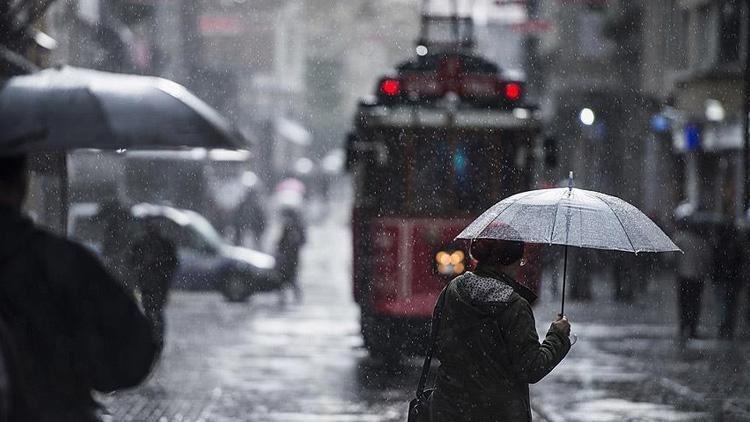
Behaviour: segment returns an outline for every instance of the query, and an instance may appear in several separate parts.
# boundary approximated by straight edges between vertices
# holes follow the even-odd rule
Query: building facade
[[[729,220],[741,217],[745,214],[745,194],[746,164],[744,159],[743,112],[745,106],[743,75],[747,51],[747,17],[746,2],[738,0],[672,0],[661,2],[645,2],[643,17],[643,57],[641,89],[660,106],[651,117],[651,148],[661,160],[648,174],[664,182],[668,198],[659,198],[663,202],[669,200],[672,204],[658,204],[665,211],[681,204],[688,209],[711,214],[716,218]],[[649,197],[658,199],[658,187],[649,191]]]

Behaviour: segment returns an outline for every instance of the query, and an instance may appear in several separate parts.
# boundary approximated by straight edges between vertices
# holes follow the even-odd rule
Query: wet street
[[[406,404],[417,382],[421,360],[413,357],[397,367],[386,367],[369,359],[359,335],[358,310],[350,298],[350,239],[344,210],[310,229],[310,240],[303,252],[301,283],[306,296],[300,305],[290,299],[283,305],[276,294],[258,295],[245,304],[229,304],[218,293],[176,292],[171,299],[168,314],[168,340],[162,361],[149,381],[140,388],[103,397],[118,421],[333,421],[405,421]],[[568,311],[579,339],[564,362],[550,376],[532,387],[532,404],[537,421],[663,421],[750,420],[748,408],[750,350],[745,330],[738,341],[697,340],[681,346],[674,341],[674,293],[668,280],[634,305],[625,305],[609,301],[605,287],[594,291],[603,297],[593,304],[571,303]],[[535,309],[539,332],[543,334],[559,303],[547,295]]]
[[[300,280],[304,293],[304,303],[297,304],[289,297],[283,306],[275,293],[254,296],[247,304],[229,304],[218,294],[194,292],[175,292],[169,305],[167,346],[161,363],[148,383],[135,391],[118,393],[106,399],[117,421],[399,421],[404,419],[405,404],[416,383],[419,362],[415,360],[397,368],[386,368],[370,360],[359,335],[358,309],[351,300],[349,271],[351,253],[349,231],[339,218],[311,228],[309,234],[310,240],[303,252]]]

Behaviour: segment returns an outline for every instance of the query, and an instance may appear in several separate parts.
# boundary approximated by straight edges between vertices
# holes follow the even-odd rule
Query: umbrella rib
[[[196,97],[183,87],[169,80],[157,78],[159,82],[157,85],[157,89],[175,100],[183,106],[194,112],[211,131],[217,132],[226,139],[230,139],[235,147],[243,147],[241,140],[242,135],[235,130],[219,113],[203,102],[200,98]]]
[[[551,244],[554,237],[554,233],[556,226],[557,216],[560,205],[561,205],[561,201],[559,200],[556,207],[555,208],[555,213],[553,219],[553,224],[549,237],[548,242]],[[566,192],[564,190],[562,194],[564,196]],[[567,243],[567,238],[566,241]]]
[[[515,200],[506,204],[505,208],[502,209],[502,211],[498,212],[497,215],[490,219],[489,220],[482,228],[482,229],[477,231],[477,235],[473,237],[473,239],[477,239],[486,228],[493,222],[497,220],[497,218],[514,204],[520,200],[522,198],[516,198]]]
[[[483,226],[481,230],[477,231],[477,235],[472,239],[474,239],[478,238],[487,227],[498,218],[504,212],[512,205],[518,201],[519,200],[515,200],[515,201],[508,203],[496,216],[492,218]]]
[[[84,88],[85,93],[89,96],[96,105],[98,105],[99,116],[104,125],[115,138],[115,132],[110,118],[107,113],[102,101],[92,89],[90,86]],[[123,144],[122,147],[125,148],[131,146]],[[119,138],[122,140],[122,137]]]
[[[620,218],[608,202],[603,199],[602,198],[595,195],[589,195],[589,196],[597,199],[605,204],[611,211],[616,218],[618,222],[622,228],[627,240],[628,240],[634,253],[638,252],[633,244],[631,239],[626,230]]]

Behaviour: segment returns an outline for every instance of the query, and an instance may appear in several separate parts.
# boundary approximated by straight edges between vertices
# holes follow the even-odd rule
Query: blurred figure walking
[[[39,422],[89,422],[102,420],[102,408],[92,397],[92,390],[105,392],[136,386],[148,375],[156,355],[156,346],[148,321],[140,311],[135,301],[116,280],[111,277],[97,259],[83,246],[36,228],[21,212],[26,190],[26,160],[24,156],[0,156],[0,243],[0,313],[16,343],[19,360],[17,370],[23,382],[23,395],[32,403],[34,416],[23,420]]]
[[[285,300],[286,290],[291,288],[294,292],[295,300],[299,303],[302,299],[302,292],[297,279],[297,273],[300,251],[306,240],[305,229],[298,211],[296,208],[288,207],[284,207],[281,212],[282,222],[282,231],[277,248],[277,267],[281,281],[280,300],[283,304]]]
[[[741,240],[737,228],[730,222],[725,222],[717,226],[717,234],[713,256],[714,266],[714,274],[713,278],[717,300],[719,307],[720,322],[718,330],[719,337],[723,339],[733,339],[736,324],[738,303],[738,296],[741,290],[743,278],[744,244]]]
[[[103,223],[104,229],[101,254],[103,263],[109,272],[128,289],[132,290],[136,287],[132,285],[133,280],[129,265],[128,258],[131,248],[133,224],[133,219],[129,211],[116,200],[110,200],[102,204],[97,218]]]
[[[235,244],[241,246],[245,245],[259,248],[266,226],[266,216],[262,201],[261,194],[255,190],[248,190],[240,203],[236,209],[234,217],[236,229],[235,230]],[[245,241],[249,234],[251,236],[252,241],[249,245]]]
[[[619,302],[628,303],[633,303],[635,299],[636,287],[636,283],[640,282],[641,275],[638,267],[640,263],[636,260],[642,257],[637,257],[633,254],[625,254],[616,252],[606,253],[608,260],[613,271],[614,293],[614,300]],[[600,255],[604,255],[604,252],[599,252]]]
[[[168,300],[168,295],[172,285],[178,262],[176,248],[173,242],[163,236],[160,232],[157,222],[146,218],[144,225],[144,233],[133,245],[131,257],[131,264],[135,271],[137,287],[141,295],[141,301],[146,315],[151,322],[160,352],[164,345],[165,326],[164,317],[164,309]]]
[[[672,238],[674,242],[684,253],[677,256],[677,291],[679,315],[680,321],[678,336],[683,340],[698,337],[697,330],[699,320],[702,294],[705,280],[709,278],[713,262],[712,252],[712,245],[706,233],[698,233],[698,226],[692,227],[687,218],[682,218],[677,221],[677,230]]]

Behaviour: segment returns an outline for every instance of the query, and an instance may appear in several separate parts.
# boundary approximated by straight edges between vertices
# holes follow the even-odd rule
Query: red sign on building
[[[234,36],[243,34],[245,32],[246,28],[242,19],[238,16],[220,15],[201,15],[198,20],[198,29],[202,35],[213,36]]]

